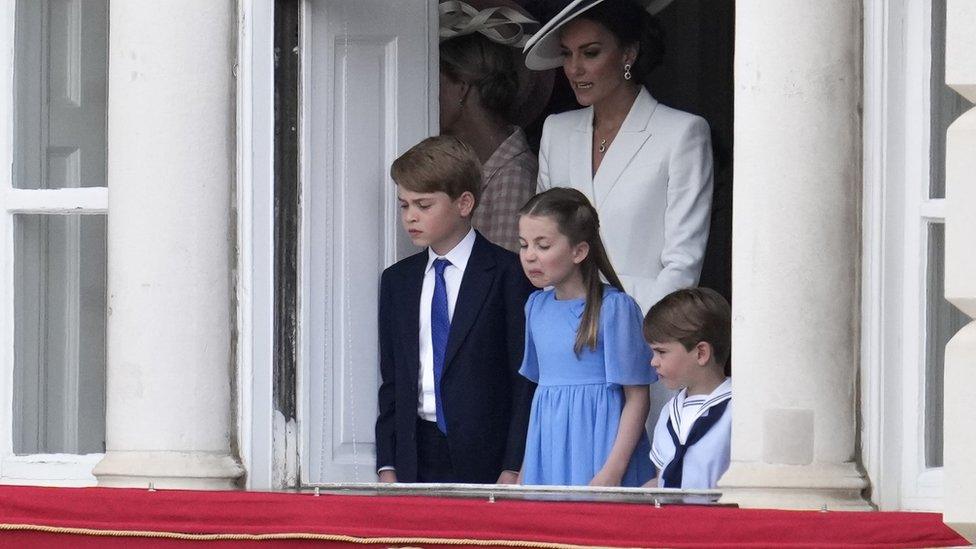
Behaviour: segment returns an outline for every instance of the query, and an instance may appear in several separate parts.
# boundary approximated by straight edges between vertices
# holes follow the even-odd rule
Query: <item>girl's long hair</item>
[[[609,284],[623,292],[623,287],[608,257],[600,235],[598,214],[583,193],[575,189],[555,187],[533,197],[519,211],[520,217],[525,215],[550,218],[555,222],[560,233],[567,236],[572,246],[586,241],[589,246],[588,254],[580,265],[583,281],[586,288],[585,306],[574,345],[574,351],[578,356],[586,346],[595,351],[598,339],[603,292],[602,274]]]

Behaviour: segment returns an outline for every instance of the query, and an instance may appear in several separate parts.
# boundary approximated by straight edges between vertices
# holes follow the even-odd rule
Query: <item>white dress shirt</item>
[[[418,414],[423,420],[436,422],[436,408],[431,325],[431,306],[435,284],[435,270],[432,263],[439,258],[447,259],[451,263],[444,269],[449,318],[453,319],[454,311],[462,279],[476,239],[476,232],[472,228],[467,234],[453,249],[443,256],[438,256],[432,249],[428,248],[428,259],[420,298],[419,341],[420,374],[418,381]]]

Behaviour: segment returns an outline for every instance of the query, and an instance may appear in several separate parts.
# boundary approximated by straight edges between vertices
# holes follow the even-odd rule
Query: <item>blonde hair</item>
[[[581,192],[575,189],[556,187],[534,196],[520,209],[519,214],[550,218],[555,222],[560,233],[568,237],[572,245],[586,242],[589,246],[588,254],[580,265],[586,293],[584,310],[573,349],[578,356],[586,346],[595,351],[598,341],[603,292],[602,274],[610,284],[622,292],[623,287],[608,257],[599,232],[599,218],[595,209]]]
[[[410,191],[422,193],[444,192],[453,200],[457,199],[465,192],[470,192],[475,200],[475,205],[479,203],[482,184],[482,169],[479,160],[471,147],[456,137],[444,135],[427,138],[412,147],[393,162],[390,173],[395,183]]]

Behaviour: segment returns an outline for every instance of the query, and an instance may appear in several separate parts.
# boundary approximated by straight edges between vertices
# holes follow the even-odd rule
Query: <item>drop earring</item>
[[[630,73],[631,66],[632,65],[628,63],[624,65],[624,72],[623,76],[625,80],[631,80],[632,76],[631,71]]]

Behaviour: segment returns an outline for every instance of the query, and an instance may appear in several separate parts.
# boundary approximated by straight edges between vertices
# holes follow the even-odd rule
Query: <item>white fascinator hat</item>
[[[513,48],[518,75],[519,87],[512,110],[513,122],[524,128],[539,116],[550,98],[554,82],[553,71],[539,72],[530,70],[524,60],[523,49],[540,25],[524,8],[512,0],[442,0],[439,6],[439,36],[442,43],[453,38],[476,33],[493,42]]]
[[[559,31],[563,26],[583,13],[604,1],[605,0],[573,0],[568,5],[549,21],[525,43],[524,50],[526,67],[535,70],[546,70],[561,66],[563,62],[560,49]],[[649,13],[656,14],[670,4],[672,0],[633,0],[645,7]]]

